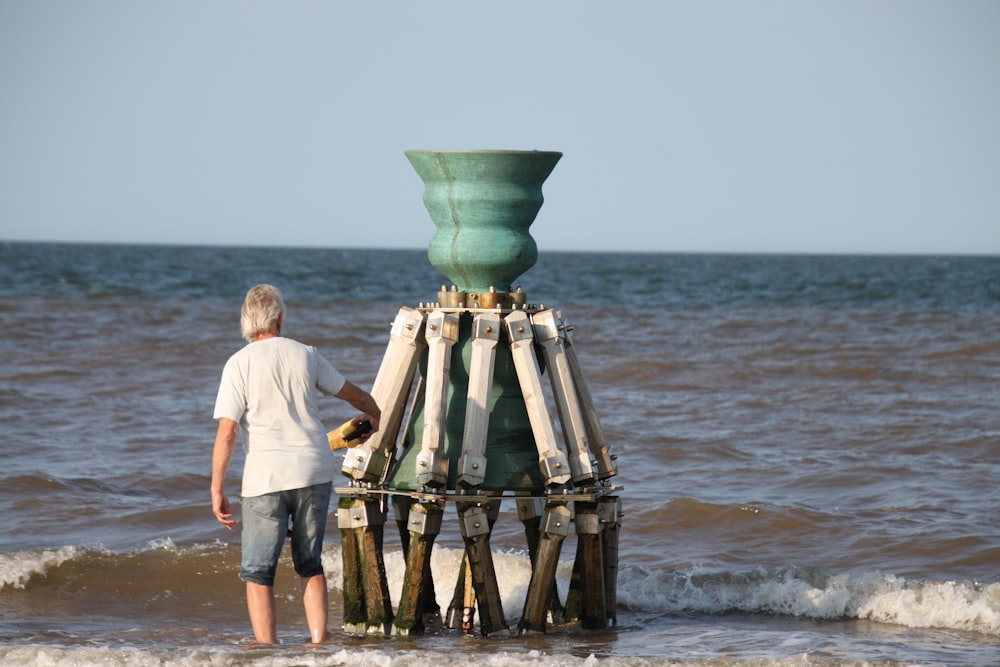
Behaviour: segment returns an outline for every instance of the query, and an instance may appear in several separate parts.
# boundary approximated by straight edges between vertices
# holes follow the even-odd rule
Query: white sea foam
[[[726,657],[686,659],[626,656],[597,657],[593,654],[583,657],[532,650],[489,653],[448,653],[432,650],[335,649],[290,649],[282,648],[250,650],[229,647],[196,649],[156,649],[89,647],[16,646],[0,648],[0,663],[54,667],[77,667],[83,665],[106,667],[187,667],[192,666],[313,667],[469,667],[750,667],[867,667],[872,664],[864,660],[852,661],[817,657],[804,654],[782,658],[762,658],[746,661]]]
[[[9,587],[23,589],[32,577],[45,575],[51,568],[56,567],[78,556],[83,551],[81,547],[66,546],[56,550],[35,550],[0,553],[0,590]]]
[[[1000,583],[982,585],[965,581],[915,581],[876,571],[857,574],[834,574],[811,568],[758,569],[740,573],[692,571],[651,571],[628,566],[620,571],[618,603],[633,609],[680,612],[721,613],[731,611],[778,614],[821,619],[858,618],[919,628],[944,628],[1000,635]]]
[[[914,581],[881,572],[835,574],[816,568],[757,569],[743,572],[661,571],[626,566],[619,571],[618,604],[638,611],[711,614],[730,612],[778,614],[822,620],[854,618],[918,628],[935,628],[971,631],[1000,636],[1000,583],[982,585],[966,581]],[[494,564],[506,617],[516,618],[523,608],[531,573],[528,555],[521,552],[494,552]],[[438,604],[446,610],[463,560],[461,549],[435,548],[432,559]],[[401,592],[405,565],[400,551],[384,554],[391,599],[398,600]],[[332,587],[339,587],[342,573],[339,548],[327,550],[324,561]],[[573,561],[563,560],[557,571],[557,586],[565,596]]]
[[[525,552],[494,552],[493,560],[499,591],[505,614],[508,618],[518,616],[523,607],[531,574],[530,560]],[[432,553],[431,566],[433,574],[438,604],[443,611],[448,608],[463,561],[462,549],[435,547]],[[391,600],[400,600],[405,572],[405,562],[401,550],[390,550],[383,553],[388,584]],[[342,559],[339,547],[328,548],[324,553],[323,563],[330,586],[339,588],[342,578]],[[563,562],[557,575],[557,579],[567,579],[573,563]]]

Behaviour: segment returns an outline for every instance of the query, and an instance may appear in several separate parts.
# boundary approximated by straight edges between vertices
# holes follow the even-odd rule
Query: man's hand
[[[349,403],[354,407],[364,413],[351,421],[356,425],[364,421],[370,421],[372,429],[369,433],[361,437],[360,442],[366,442],[380,427],[381,410],[372,396],[349,381],[345,381],[343,388],[334,396]]]
[[[213,513],[219,522],[224,525],[227,529],[231,530],[236,526],[236,521],[230,511],[230,506],[228,498],[221,492],[212,491],[212,503]]]
[[[229,501],[223,490],[227,472],[237,440],[238,425],[235,421],[220,417],[213,451],[211,491],[213,513],[219,522],[223,524],[227,529],[232,530],[236,523],[231,514]]]
[[[364,443],[373,436],[378,429],[379,425],[379,421],[377,417],[373,417],[367,414],[363,414],[353,419],[352,424],[354,428],[358,428],[367,421],[370,425],[370,430],[358,437],[358,444]]]

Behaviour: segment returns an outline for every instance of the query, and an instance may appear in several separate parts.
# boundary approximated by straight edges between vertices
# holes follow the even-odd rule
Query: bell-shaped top
[[[493,286],[499,291],[508,291],[518,277],[533,266],[537,259],[537,246],[528,231],[543,202],[541,186],[562,156],[562,152],[511,150],[412,150],[404,152],[425,185],[423,201],[437,228],[428,248],[428,259],[463,292],[486,292]]]

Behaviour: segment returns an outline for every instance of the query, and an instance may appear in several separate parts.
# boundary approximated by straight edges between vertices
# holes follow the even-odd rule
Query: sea
[[[1000,664],[1000,257],[601,253],[545,252],[517,282],[532,303],[559,309],[573,329],[573,343],[618,468],[622,516],[615,625],[599,631],[559,625],[544,634],[488,638],[447,630],[409,636],[351,636],[342,629],[341,550],[334,512],[323,552],[331,606],[329,643],[310,647],[290,558],[284,553],[277,580],[279,646],[254,646],[238,571],[240,534],[223,529],[211,514],[209,492],[214,400],[223,363],[240,347],[239,310],[247,288],[264,281],[281,287],[288,305],[284,334],[315,346],[357,385],[371,388],[398,308],[430,303],[446,280],[421,249],[279,248],[0,242],[0,665],[192,665],[442,667],[669,667],[990,666]],[[514,629],[524,604],[531,567],[522,527],[505,500],[491,540],[504,614]],[[431,561],[440,604],[446,609],[461,562],[462,539],[450,505]],[[385,536],[385,561],[393,604],[399,601],[404,561],[391,518]],[[565,599],[576,539],[571,532],[562,549],[557,577],[558,593]],[[330,398],[323,405],[330,428],[355,415],[350,406]],[[241,454],[231,466],[230,495],[236,498]]]

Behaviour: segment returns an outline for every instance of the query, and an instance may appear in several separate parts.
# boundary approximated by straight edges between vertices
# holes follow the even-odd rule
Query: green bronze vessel
[[[459,314],[459,335],[451,354],[445,426],[444,451],[449,461],[447,489],[455,489],[465,421],[471,351],[471,332],[476,308],[498,308],[504,313],[525,303],[523,293],[511,293],[514,281],[537,262],[537,246],[528,231],[543,202],[542,185],[562,156],[561,152],[497,150],[418,150],[405,153],[425,185],[423,201],[437,229],[427,250],[430,262],[454,283],[449,294],[439,295],[439,305]],[[490,413],[485,456],[488,462],[482,490],[539,491],[545,486],[538,465],[538,454],[506,338],[501,336],[496,352],[492,389],[489,399]],[[420,489],[416,468],[423,427],[424,404],[417,402],[406,449],[398,454],[398,461],[388,481],[391,488]],[[427,351],[419,362],[420,377],[427,379]]]

